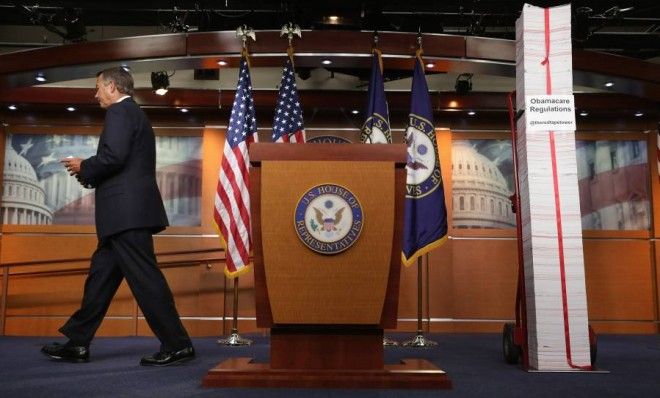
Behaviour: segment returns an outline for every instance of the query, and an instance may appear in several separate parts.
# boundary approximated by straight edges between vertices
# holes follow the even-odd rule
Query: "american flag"
[[[296,81],[293,64],[291,58],[287,57],[281,80],[274,117],[272,138],[273,142],[284,143],[288,142],[293,143],[305,143],[305,134],[303,122],[303,113],[300,104],[296,87]]]
[[[220,232],[226,252],[226,263],[225,274],[229,277],[236,277],[243,271],[247,270],[249,266],[249,255],[251,243],[250,205],[248,172],[249,162],[248,147],[250,143],[257,141],[257,129],[254,104],[249,69],[246,57],[243,57],[240,62],[238,83],[235,97],[227,130],[215,199],[214,210],[214,220]]]

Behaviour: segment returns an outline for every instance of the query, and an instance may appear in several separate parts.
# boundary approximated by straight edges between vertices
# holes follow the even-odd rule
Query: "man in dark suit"
[[[89,361],[89,345],[105,314],[121,282],[125,277],[150,327],[161,343],[160,350],[153,355],[142,358],[141,366],[164,366],[189,360],[196,356],[191,341],[179,317],[170,288],[156,263],[152,234],[162,231],[169,224],[156,182],[155,169],[156,160],[154,132],[145,114],[133,100],[133,78],[124,68],[110,68],[97,74],[95,97],[107,112],[96,155],[86,159],[70,157],[62,160],[68,171],[84,185],[95,188],[96,206],[95,214],[98,245],[92,257],[81,306],[59,330],[70,340],[64,344],[55,343],[43,346],[42,352],[53,359],[77,362]]]

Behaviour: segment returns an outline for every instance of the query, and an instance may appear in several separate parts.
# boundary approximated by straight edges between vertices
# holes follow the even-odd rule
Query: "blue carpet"
[[[23,397],[237,397],[245,398],[282,397],[407,397],[415,398],[443,396],[462,397],[639,397],[660,397],[660,335],[599,335],[598,348],[598,368],[609,370],[609,374],[561,373],[528,373],[504,363],[501,357],[499,334],[442,334],[429,336],[439,342],[439,347],[431,349],[386,348],[386,361],[391,364],[403,358],[426,358],[446,371],[453,382],[453,390],[438,391],[420,390],[330,390],[308,389],[206,389],[201,387],[201,380],[208,370],[229,357],[253,357],[259,362],[268,360],[268,338],[260,336],[247,336],[256,340],[252,347],[227,347],[217,345],[215,338],[193,338],[198,356],[195,360],[184,365],[164,368],[139,367],[139,358],[157,351],[157,339],[144,337],[96,338],[91,347],[91,362],[84,364],[59,363],[50,360],[39,352],[40,347],[53,339],[30,337],[0,337],[0,396],[4,398]],[[400,341],[410,335],[393,335]]]

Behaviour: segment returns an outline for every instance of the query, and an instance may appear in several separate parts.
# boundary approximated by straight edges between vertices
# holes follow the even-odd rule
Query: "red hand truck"
[[[516,214],[516,228],[518,259],[518,273],[515,303],[515,323],[506,322],[503,327],[502,349],[504,361],[509,364],[516,364],[521,363],[523,370],[529,370],[529,364],[527,330],[526,298],[522,235],[522,224],[520,208],[520,190],[518,169],[516,120],[522,115],[522,110],[515,114],[513,103],[514,91],[508,94],[507,101],[511,133],[514,181],[515,192],[511,196],[512,211]],[[595,368],[597,353],[597,337],[590,324],[588,328],[590,348],[591,366]]]

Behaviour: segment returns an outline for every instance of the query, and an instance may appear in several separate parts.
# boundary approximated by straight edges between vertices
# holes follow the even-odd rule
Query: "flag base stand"
[[[232,346],[248,346],[252,344],[252,340],[242,337],[238,334],[236,330],[232,330],[231,335],[227,338],[220,339],[216,342],[221,345]]]
[[[383,339],[383,346],[386,347],[392,347],[399,346],[399,344],[397,341],[384,336]]]
[[[417,310],[417,335],[412,339],[404,342],[401,344],[405,347],[425,348],[437,346],[439,344],[432,340],[428,339],[423,335],[422,304],[422,290],[423,285],[422,280],[423,271],[422,270],[423,264],[422,255],[417,258],[417,289],[418,293],[417,302],[418,307]],[[429,257],[428,259],[428,253],[425,255],[426,259],[427,268],[428,270]]]
[[[425,337],[419,332],[413,339],[405,341],[401,344],[405,347],[417,347],[421,348],[434,347],[438,345],[438,343]]]
[[[227,338],[220,339],[216,342],[219,344],[229,346],[248,346],[252,344],[252,340],[245,338],[241,337],[238,332],[238,306],[239,292],[238,288],[239,284],[239,277],[234,278],[233,287],[234,300],[233,301],[233,318],[232,320],[233,324],[230,336]]]

